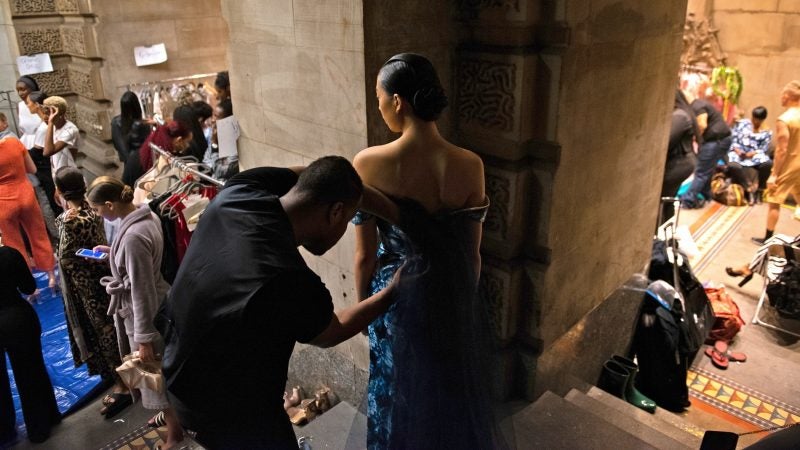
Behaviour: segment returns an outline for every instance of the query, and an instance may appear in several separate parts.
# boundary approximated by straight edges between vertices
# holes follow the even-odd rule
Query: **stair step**
[[[294,426],[295,433],[298,438],[305,436],[311,438],[311,446],[315,449],[330,449],[339,450],[362,449],[366,447],[366,437],[367,419],[365,415],[359,412],[350,404],[346,402],[341,402],[313,420],[309,424],[302,427]]]
[[[656,413],[652,414],[645,412],[610,394],[597,387],[593,387],[585,394],[590,398],[594,399],[601,402],[614,410],[625,414],[656,429],[689,447],[695,448],[699,448],[704,432],[705,431],[687,422],[679,416],[661,408],[657,408]]]
[[[646,449],[657,448],[652,445],[593,414],[547,391],[538,400],[513,416],[513,424],[517,448],[570,449]]]
[[[678,449],[682,448],[689,449],[698,447],[681,441],[656,428],[647,422],[622,412],[609,411],[608,406],[604,403],[588,396],[582,392],[573,389],[565,396],[565,400],[601,418],[658,448],[665,449]],[[664,422],[663,427],[672,427],[677,435],[680,431]],[[641,411],[649,417],[649,413]]]

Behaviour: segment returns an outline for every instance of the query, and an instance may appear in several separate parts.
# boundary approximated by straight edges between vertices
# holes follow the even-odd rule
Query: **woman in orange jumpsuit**
[[[8,136],[0,140],[0,230],[2,230],[4,244],[17,250],[25,256],[26,250],[20,229],[24,230],[30,244],[35,267],[48,273],[50,289],[57,287],[54,273],[55,261],[53,251],[49,241],[42,214],[36,199],[33,188],[27,178],[25,173],[36,173],[36,168],[23,144],[16,137]]]

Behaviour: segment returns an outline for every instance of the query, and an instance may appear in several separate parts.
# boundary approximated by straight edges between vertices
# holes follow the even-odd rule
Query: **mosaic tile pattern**
[[[693,368],[688,371],[687,380],[690,395],[714,406],[736,417],[758,426],[764,429],[800,423],[800,408],[792,406],[718,375],[700,368]]]
[[[154,429],[145,425],[103,446],[100,450],[150,450],[158,448],[158,446],[163,444],[167,437],[167,431],[166,427],[162,427]],[[179,446],[180,450],[202,450],[204,448],[187,436],[183,445]]]

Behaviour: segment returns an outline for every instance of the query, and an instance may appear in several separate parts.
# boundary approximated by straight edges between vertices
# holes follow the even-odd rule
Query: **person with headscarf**
[[[796,202],[800,200],[800,80],[793,80],[783,88],[780,99],[782,107],[788,108],[778,118],[775,135],[776,145],[771,173],[766,183],[767,188],[764,194],[764,201],[769,204],[766,230],[764,238],[753,237],[752,241],[760,246],[773,235],[780,215],[780,206],[791,193]]]
[[[43,120],[35,113],[29,110],[28,105],[28,97],[31,92],[40,91],[37,81],[29,76],[22,76],[17,80],[16,89],[21,100],[18,104],[18,114],[19,122],[17,126],[20,140],[25,148],[29,150],[33,148],[34,138],[37,129]]]

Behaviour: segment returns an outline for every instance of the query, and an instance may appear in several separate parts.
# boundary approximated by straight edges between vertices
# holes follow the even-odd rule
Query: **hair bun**
[[[419,89],[415,92],[411,101],[415,114],[421,119],[428,121],[432,121],[437,119],[448,104],[447,96],[441,86],[430,86]]]
[[[122,188],[121,194],[120,192],[120,201],[124,203],[129,203],[133,201],[134,195],[134,191],[130,186],[126,185]]]

